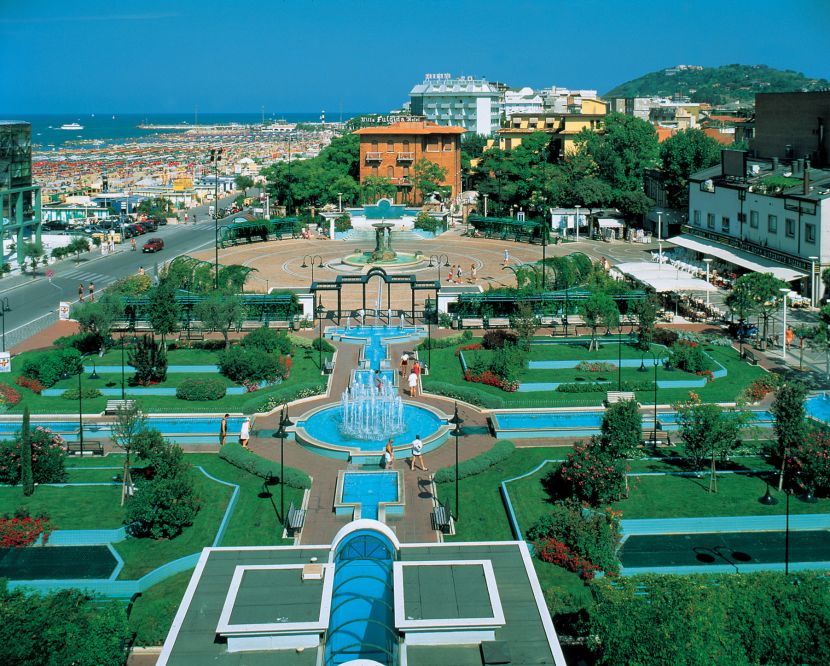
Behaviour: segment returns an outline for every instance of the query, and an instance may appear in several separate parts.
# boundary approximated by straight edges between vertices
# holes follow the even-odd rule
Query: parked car
[[[156,231],[158,227],[157,221],[153,218],[146,218],[139,223],[146,229],[151,232]]]
[[[136,223],[132,225],[135,229],[137,235],[142,235],[146,233],[147,233],[147,229],[140,223]]]
[[[147,240],[143,246],[143,253],[151,252],[153,253],[162,250],[164,247],[164,243],[162,239],[157,237],[152,237]]]

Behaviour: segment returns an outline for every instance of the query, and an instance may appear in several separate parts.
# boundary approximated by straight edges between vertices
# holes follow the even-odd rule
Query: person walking
[[[250,436],[250,418],[246,417],[241,427],[240,434],[240,443],[243,448],[248,448],[248,443]]]
[[[390,469],[394,462],[394,458],[393,439],[389,438],[387,442],[385,447],[383,456],[384,464],[384,469]]]
[[[469,280],[471,284],[476,284],[477,280],[477,269],[475,265],[476,264],[471,264],[470,276],[470,280]]]
[[[416,376],[416,395],[421,395],[421,367],[419,361],[415,360],[413,364],[413,371]]]
[[[509,249],[505,249],[503,255],[503,267],[506,267],[509,263]]]
[[[455,269],[455,265],[452,265],[449,270],[448,276],[447,279],[448,282],[453,282],[454,280]]]
[[[187,225],[188,221],[188,214],[189,213],[185,212],[184,217],[184,224]]]
[[[456,282],[460,284],[462,281],[462,268],[460,262],[457,266],[456,271]]]
[[[135,238],[132,238],[131,241],[131,250],[136,252],[137,246]]]
[[[226,413],[223,417],[220,424],[220,434],[219,432],[220,447],[224,446],[226,439],[229,414]]]
[[[94,290],[94,285],[91,281],[88,286],[88,294],[89,302],[93,302]]]
[[[408,377],[408,384],[410,393],[410,397],[416,397],[417,390],[418,378],[413,368]]]
[[[405,351],[401,356],[400,363],[401,367],[400,372],[400,377],[405,377],[406,375],[409,358],[409,356]]]
[[[417,463],[420,469],[424,471],[429,471],[429,468],[425,467],[422,455],[423,444],[418,433],[411,445],[411,450],[410,469],[414,471]]]
[[[79,302],[84,302],[84,287],[83,283],[80,283],[78,289],[78,298]]]

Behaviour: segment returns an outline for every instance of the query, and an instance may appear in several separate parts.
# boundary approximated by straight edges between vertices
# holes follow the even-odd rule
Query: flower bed
[[[39,395],[40,395],[45,388],[44,384],[37,379],[34,379],[20,375],[15,380],[15,384],[28,389]]]
[[[576,365],[576,370],[582,372],[593,372],[591,373],[610,372],[616,370],[617,366],[613,363],[601,361],[581,361]]]
[[[32,517],[24,513],[13,517],[5,516],[0,519],[0,548],[23,548],[36,542],[39,537],[43,536],[43,545],[47,542],[49,535],[53,529],[47,516]]]
[[[507,392],[514,392],[518,391],[519,385],[519,381],[510,381],[506,380],[489,370],[483,372],[478,374],[469,369],[464,372],[464,377],[465,381],[476,383],[480,383],[499,388]]]
[[[19,403],[21,399],[21,396],[19,392],[9,385],[0,383],[0,406],[9,406],[13,407]]]
[[[563,543],[555,538],[548,537],[534,542],[535,552],[540,559],[578,574],[582,580],[592,580],[600,569],[586,558],[580,556]]]
[[[822,497],[830,496],[830,433],[820,429],[816,429],[808,433],[805,441],[797,446],[788,459],[788,465],[796,481],[807,491]]]
[[[460,356],[461,352],[465,351],[476,350],[480,350],[485,349],[481,343],[470,343],[457,348],[455,354],[457,357]]]

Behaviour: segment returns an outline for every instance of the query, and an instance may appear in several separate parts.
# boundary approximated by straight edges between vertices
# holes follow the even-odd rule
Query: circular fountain
[[[393,266],[410,267],[421,263],[425,260],[421,253],[398,253],[392,248],[391,235],[394,224],[383,221],[371,225],[375,232],[375,249],[370,252],[357,253],[344,257],[342,261],[346,264],[359,267],[372,266]]]

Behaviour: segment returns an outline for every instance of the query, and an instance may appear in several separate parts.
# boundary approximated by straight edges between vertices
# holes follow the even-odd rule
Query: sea
[[[233,113],[165,114],[87,114],[65,113],[53,115],[34,115],[18,114],[7,119],[26,121],[32,124],[32,141],[34,149],[44,151],[62,147],[67,141],[90,140],[100,141],[104,145],[123,143],[148,137],[160,131],[140,129],[139,124],[158,125],[205,125],[234,123],[245,124],[262,124],[263,113]],[[264,114],[266,124],[281,121],[292,122],[320,122],[320,112],[302,113]],[[77,123],[83,126],[83,130],[60,130],[62,124]],[[344,121],[359,114],[354,112],[342,116]],[[329,122],[339,121],[340,113],[336,118],[326,117]]]

